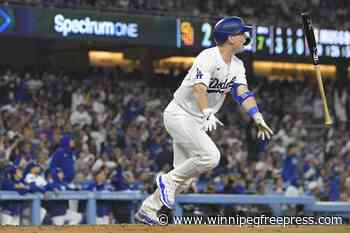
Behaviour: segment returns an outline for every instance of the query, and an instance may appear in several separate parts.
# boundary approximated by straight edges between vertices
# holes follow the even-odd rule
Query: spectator
[[[78,125],[81,127],[85,126],[86,125],[91,125],[92,121],[92,119],[90,115],[85,109],[83,105],[79,105],[76,110],[72,112],[70,119],[71,124],[74,125]]]
[[[0,181],[4,182],[9,178],[3,173],[9,165],[30,171],[29,167],[35,164],[34,171],[24,174],[28,180],[41,177],[43,172],[52,173],[52,177],[57,179],[57,168],[63,170],[65,183],[73,182],[76,187],[85,189],[94,181],[95,173],[105,169],[106,183],[110,180],[113,190],[123,191],[138,190],[142,192],[153,192],[153,174],[170,169],[169,162],[172,148],[169,137],[162,127],[160,111],[170,97],[167,88],[161,80],[157,82],[135,79],[139,74],[118,71],[118,79],[108,78],[100,71],[96,70],[82,79],[79,74],[71,75],[44,72],[40,75],[31,72],[27,75],[10,70],[0,70],[0,85],[4,91],[4,95],[1,99],[0,114]],[[257,84],[256,91],[265,90],[259,96],[258,101],[265,107],[262,111],[271,113],[272,127],[277,133],[262,152],[253,151],[248,155],[248,148],[255,147],[254,141],[249,142],[249,135],[255,135],[255,128],[248,128],[244,116],[236,113],[238,108],[228,101],[218,117],[223,120],[227,127],[215,131],[212,136],[220,145],[222,157],[219,167],[214,172],[203,175],[194,184],[193,192],[204,192],[208,190],[216,192],[253,194],[262,193],[271,193],[284,194],[287,189],[317,195],[322,200],[345,200],[350,192],[349,166],[350,136],[347,121],[337,124],[328,129],[315,127],[321,120],[313,116],[312,105],[319,99],[313,85],[306,81],[262,81]],[[58,88],[62,93],[65,89],[72,99],[72,90],[81,89],[82,103],[87,106],[93,106],[98,95],[97,107],[100,103],[104,106],[103,120],[99,122],[95,111],[88,113],[92,123],[80,125],[80,119],[74,127],[70,122],[70,117],[74,111],[71,106],[62,104],[66,98],[62,95],[50,96]],[[18,92],[17,80],[26,79],[29,91],[24,102],[16,102],[8,96]],[[119,213],[114,213],[118,222],[128,222],[129,206],[121,202],[116,204]],[[42,87],[33,92],[31,80],[42,80]],[[310,184],[316,181],[319,191],[309,190]],[[345,86],[340,93],[349,93],[349,89]],[[241,128],[245,128],[248,134],[239,134]],[[339,87],[331,83],[329,86],[336,91]],[[37,164],[41,166],[42,172],[37,171]],[[228,177],[235,177],[234,181],[229,182]]]
[[[282,174],[284,181],[289,183],[292,184],[298,181],[298,164],[297,166],[298,161],[297,148],[296,149],[295,145],[290,145],[288,148],[287,153],[284,157],[284,162]]]
[[[72,94],[72,106],[71,110],[74,111],[75,111],[78,106],[86,104],[85,99],[83,92],[81,88],[80,88],[76,90],[77,91]]]
[[[60,179],[59,178],[57,174],[58,170],[62,170],[64,174],[64,179],[63,181],[67,183],[71,183],[73,181],[75,174],[75,150],[74,152],[75,143],[71,136],[72,135],[63,135],[60,142],[60,147],[56,150],[52,156],[51,162],[50,165],[50,171],[54,180],[56,181]]]

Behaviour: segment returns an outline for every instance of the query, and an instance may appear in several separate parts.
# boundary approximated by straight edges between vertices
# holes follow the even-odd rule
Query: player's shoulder
[[[213,48],[208,48],[203,50],[198,54],[197,58],[210,58],[212,59],[214,55],[215,57],[216,53],[216,47],[211,47]]]
[[[241,72],[245,72],[245,68],[244,63],[241,59],[236,56],[233,56],[232,61],[233,63],[234,61],[234,65],[235,69],[240,71]]]
[[[241,59],[234,55],[232,58],[232,59],[236,64],[244,67],[244,63]]]
[[[204,65],[208,68],[215,66],[217,60],[218,60],[216,56],[217,56],[217,53],[215,49],[217,47],[212,47],[214,48],[208,48],[201,51],[196,58],[195,61],[196,64],[200,64]]]

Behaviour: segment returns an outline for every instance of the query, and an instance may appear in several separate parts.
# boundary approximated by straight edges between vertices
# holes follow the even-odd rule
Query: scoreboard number
[[[212,43],[210,39],[210,38],[212,31],[212,26],[208,23],[204,23],[203,25],[202,23],[202,27],[201,29],[204,34],[203,39],[201,43],[202,46],[205,47],[209,47],[213,44]]]

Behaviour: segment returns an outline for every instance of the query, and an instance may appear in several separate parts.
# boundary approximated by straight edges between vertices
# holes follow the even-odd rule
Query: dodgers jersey
[[[214,109],[215,113],[220,109],[224,101],[226,94],[230,92],[233,83],[237,83],[247,85],[247,83],[244,64],[240,59],[233,55],[229,65],[225,63],[221,55],[218,46],[203,50],[196,58],[192,66],[178,89],[174,92],[174,100],[182,109],[191,114],[198,117],[203,117],[202,113],[199,109],[194,95],[193,86],[198,83],[204,83],[208,88],[208,107]]]

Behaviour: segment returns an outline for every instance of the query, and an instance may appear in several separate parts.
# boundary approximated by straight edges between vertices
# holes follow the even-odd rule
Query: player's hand
[[[270,139],[273,134],[273,132],[270,128],[266,123],[263,118],[261,113],[257,113],[253,118],[255,122],[256,126],[257,124],[258,132],[257,137],[260,139],[264,140],[266,139]]]
[[[207,108],[203,110],[204,117],[205,119],[203,127],[204,132],[205,131],[209,131],[209,132],[216,129],[218,124],[222,126],[225,125],[219,120],[218,120],[214,114],[214,110],[210,108]]]

